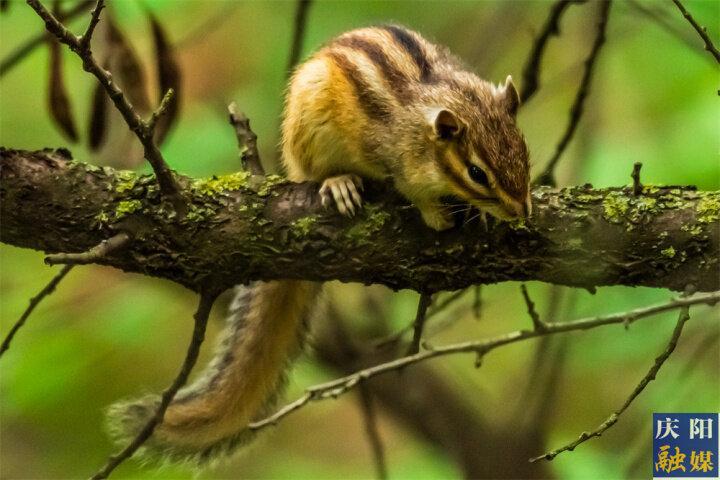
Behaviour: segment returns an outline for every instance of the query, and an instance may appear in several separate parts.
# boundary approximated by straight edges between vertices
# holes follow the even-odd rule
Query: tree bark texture
[[[644,187],[640,195],[633,195],[632,187],[595,189],[588,185],[562,189],[539,188],[533,192],[533,217],[525,222],[462,222],[449,231],[436,232],[424,226],[418,212],[386,184],[369,185],[365,193],[366,204],[354,219],[321,207],[315,183],[292,184],[277,176],[259,177],[243,172],[201,180],[177,176],[189,209],[183,218],[175,214],[172,206],[162,202],[154,177],[73,161],[66,150],[23,151],[0,148],[0,240],[7,244],[49,252],[81,252],[122,231],[132,236],[127,247],[98,261],[124,270],[169,279],[198,292],[202,287],[225,288],[250,281],[288,278],[386,284],[392,288],[431,292],[512,280],[532,280],[588,288],[606,285],[648,286],[682,290],[690,283],[703,292],[720,288],[720,191],[700,192],[691,187]]]

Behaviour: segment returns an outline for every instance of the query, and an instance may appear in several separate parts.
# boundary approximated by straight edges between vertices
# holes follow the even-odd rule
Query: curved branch
[[[275,425],[282,419],[312,402],[335,398],[349,391],[362,382],[392,371],[401,371],[407,367],[443,356],[472,353],[476,355],[476,367],[480,366],[481,360],[490,352],[502,346],[533,338],[573,331],[582,331],[612,324],[623,324],[627,326],[640,319],[670,310],[687,308],[691,305],[705,304],[713,306],[720,302],[720,291],[673,299],[665,303],[611,315],[586,318],[569,322],[561,322],[547,323],[544,330],[518,330],[487,339],[440,346],[369,367],[334,380],[306,388],[305,393],[294,401],[283,406],[267,417],[250,424],[249,428],[255,431]],[[631,398],[629,402],[615,415],[619,415],[642,390],[649,380],[650,376],[646,376],[641,387]],[[657,361],[650,374],[657,371],[670,353],[661,360]],[[554,457],[559,452],[555,451],[545,455]],[[541,456],[534,459],[545,458]]]
[[[121,251],[97,262],[130,271],[168,279],[199,292],[204,285],[220,290],[247,281],[291,278],[324,281],[334,279],[426,291],[455,290],[476,284],[531,280],[588,288],[605,285],[651,286],[680,290],[690,283],[702,291],[720,290],[720,192],[698,192],[691,188],[643,186],[642,195],[632,195],[632,187],[601,189],[585,186],[562,189],[539,188],[533,192],[534,216],[528,224],[493,222],[486,228],[476,223],[437,233],[424,226],[417,211],[385,185],[367,185],[365,208],[352,220],[322,208],[313,183],[294,184],[272,175],[257,186],[246,172],[200,180],[176,176],[189,205],[187,217],[179,218],[160,201],[160,191],[152,176],[141,176],[71,161],[66,150],[32,152],[0,148],[0,242],[47,252],[82,252],[124,230],[134,241]]]

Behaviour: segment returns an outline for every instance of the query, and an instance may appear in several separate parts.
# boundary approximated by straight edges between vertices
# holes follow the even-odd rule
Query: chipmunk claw
[[[321,198],[321,204],[327,208],[334,202],[339,212],[343,215],[351,217],[355,215],[357,209],[362,208],[362,199],[358,191],[363,189],[362,180],[359,176],[351,174],[347,174],[327,178],[323,181],[319,191]]]

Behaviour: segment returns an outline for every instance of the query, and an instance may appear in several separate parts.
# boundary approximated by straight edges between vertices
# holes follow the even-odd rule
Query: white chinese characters
[[[713,431],[712,427],[713,419],[711,418],[690,418],[690,434],[689,438],[692,439],[696,438],[703,439],[712,439],[713,435],[712,436]]]
[[[671,419],[670,417],[666,417],[665,420],[658,419],[655,439],[664,439],[669,435],[676,440],[679,436],[677,430],[679,427],[679,419]]]

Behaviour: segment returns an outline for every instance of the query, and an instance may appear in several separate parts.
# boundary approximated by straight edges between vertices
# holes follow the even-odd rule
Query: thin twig
[[[301,55],[307,21],[307,15],[313,0],[297,0],[297,3],[295,15],[293,35],[290,53],[287,66],[287,74],[289,75],[299,60]]]
[[[31,53],[38,47],[44,44],[51,34],[44,30],[32,37],[2,60],[0,64],[0,78],[10,71],[14,67]],[[58,18],[62,21],[70,21],[74,19],[87,11],[95,2],[94,0],[84,0],[79,2],[71,9],[61,14]]]
[[[182,49],[193,44],[192,46],[196,47],[198,43],[207,41],[212,38],[211,35],[216,34],[222,29],[224,23],[233,19],[233,16],[238,7],[242,5],[240,2],[222,2],[223,8],[213,12],[213,13],[200,23],[196,24],[191,30],[187,32],[179,39],[175,43],[176,49]]]
[[[655,23],[673,37],[687,46],[691,47],[691,50],[714,64],[713,60],[695,48],[695,36],[689,32],[686,32],[685,28],[680,28],[667,18],[668,12],[663,8],[664,4],[657,2],[646,5],[637,0],[628,0],[625,4],[647,18]]]
[[[264,176],[265,174],[257,147],[257,137],[250,126],[250,121],[244,113],[238,111],[236,103],[232,102],[228,107],[229,117],[229,123],[234,127],[236,134],[242,167],[244,170],[249,171],[253,175],[257,175]]]
[[[535,181],[536,184],[555,186],[555,180],[554,171],[557,164],[564,151],[572,138],[576,130],[583,112],[585,99],[589,93],[593,71],[598,59],[600,50],[604,43],[606,38],[606,32],[610,9],[612,3],[611,0],[601,0],[600,14],[595,39],[590,53],[584,63],[584,71],[582,79],[573,104],[570,111],[570,117],[568,125],[556,148],[556,152],[550,160],[545,169]]]
[[[152,112],[151,116],[146,123],[148,129],[154,132],[158,121],[166,112],[170,105],[171,105],[175,95],[175,89],[169,88],[165,93],[158,108],[153,112]]]
[[[27,319],[37,306],[44,298],[53,293],[57,286],[72,268],[72,265],[67,265],[62,268],[38,294],[30,299],[29,305],[18,320],[13,326],[0,347],[0,358],[9,348],[11,342],[18,331],[25,323]]]
[[[699,25],[692,16],[685,8],[679,0],[672,0],[685,18],[697,32],[703,41],[705,48],[715,59],[720,64],[720,52],[714,45],[707,33],[706,28]]]
[[[161,152],[154,141],[154,132],[149,123],[143,120],[114,81],[110,73],[101,67],[93,55],[89,47],[92,34],[104,4],[104,0],[98,0],[92,14],[91,21],[85,35],[78,37],[71,32],[42,5],[39,0],[26,0],[27,4],[44,20],[46,29],[77,54],[83,63],[83,68],[97,78],[124,119],[128,126],[137,136],[144,148],[144,155],[153,168],[163,196],[170,201],[180,215],[184,215],[187,207],[180,193],[180,189],[172,172],[166,163]],[[155,112],[152,116],[157,116],[159,112]]]
[[[559,25],[562,15],[571,4],[575,4],[584,3],[585,0],[557,0],[551,8],[547,19],[541,30],[535,39],[529,56],[522,73],[523,83],[523,87],[520,96],[522,104],[528,101],[539,88],[540,65],[548,42],[551,36],[558,36],[560,33]]]
[[[99,259],[103,258],[116,251],[126,246],[130,240],[130,236],[124,232],[120,232],[112,237],[102,241],[97,245],[84,252],[78,253],[60,253],[47,255],[44,262],[49,265],[63,264],[70,265],[85,264],[96,263]]]
[[[96,27],[99,22],[101,13],[104,6],[104,1],[98,1],[93,9],[91,13],[91,18],[89,23],[85,31],[79,39],[79,50],[84,52],[90,50],[90,44],[94,31]]]
[[[419,352],[422,335],[426,319],[427,310],[431,303],[433,295],[423,292],[420,297],[413,326],[413,337],[408,349],[406,355],[413,355]]]
[[[205,291],[200,294],[199,304],[194,317],[195,322],[191,341],[188,347],[184,362],[180,371],[173,382],[162,394],[160,403],[154,415],[132,441],[119,453],[110,457],[105,466],[91,477],[92,480],[103,479],[107,478],[114,469],[133,455],[152,434],[156,427],[162,422],[166,410],[180,388],[184,386],[197,360],[200,348],[204,340],[207,323],[213,305],[218,294],[213,291]]]
[[[636,196],[641,195],[643,186],[640,180],[640,173],[642,166],[642,162],[635,162],[633,168],[631,175],[632,180],[633,178],[633,195]]]
[[[373,400],[372,395],[366,384],[361,382],[358,388],[361,408],[363,415],[365,428],[368,440],[371,447],[378,479],[383,480],[388,478],[385,454],[383,444],[377,426],[377,417]]]
[[[534,330],[544,331],[546,327],[544,323],[541,319],[535,308],[535,304],[531,299],[529,295],[525,284],[521,284],[521,290],[524,300],[526,304],[528,313],[531,318],[533,325]]]
[[[689,306],[680,307],[680,312],[679,317],[671,337],[663,353],[656,359],[654,364],[626,400],[622,407],[611,415],[597,428],[591,432],[583,432],[578,439],[558,449],[553,450],[542,455],[528,460],[532,463],[542,459],[551,460],[561,453],[567,451],[571,451],[581,444],[590,439],[596,437],[600,437],[603,433],[614,425],[618,421],[619,417],[631,404],[634,400],[656,376],[658,372],[675,348],[684,326],[689,318]]]
[[[432,318],[462,297],[466,291],[466,289],[460,289],[443,298],[443,300],[435,305],[431,305],[428,309],[426,317],[426,326],[428,326],[428,321]],[[372,344],[375,348],[382,348],[388,345],[399,342],[405,334],[413,330],[414,326],[414,322],[407,325],[396,332],[373,341]]]
[[[545,323],[545,331],[529,330],[520,330],[484,340],[466,342],[438,347],[367,368],[329,382],[309,387],[301,397],[287,404],[268,417],[250,424],[248,428],[255,431],[277,423],[281,419],[311,402],[338,397],[356,386],[362,381],[388,372],[401,370],[411,365],[431,359],[455,354],[472,353],[481,358],[491,351],[501,346],[543,336],[572,331],[590,330],[604,325],[617,324],[628,325],[639,319],[686,306],[701,304],[714,305],[720,301],[720,290],[688,297],[675,298],[665,303],[654,305],[616,314],[582,319],[570,322]]]

